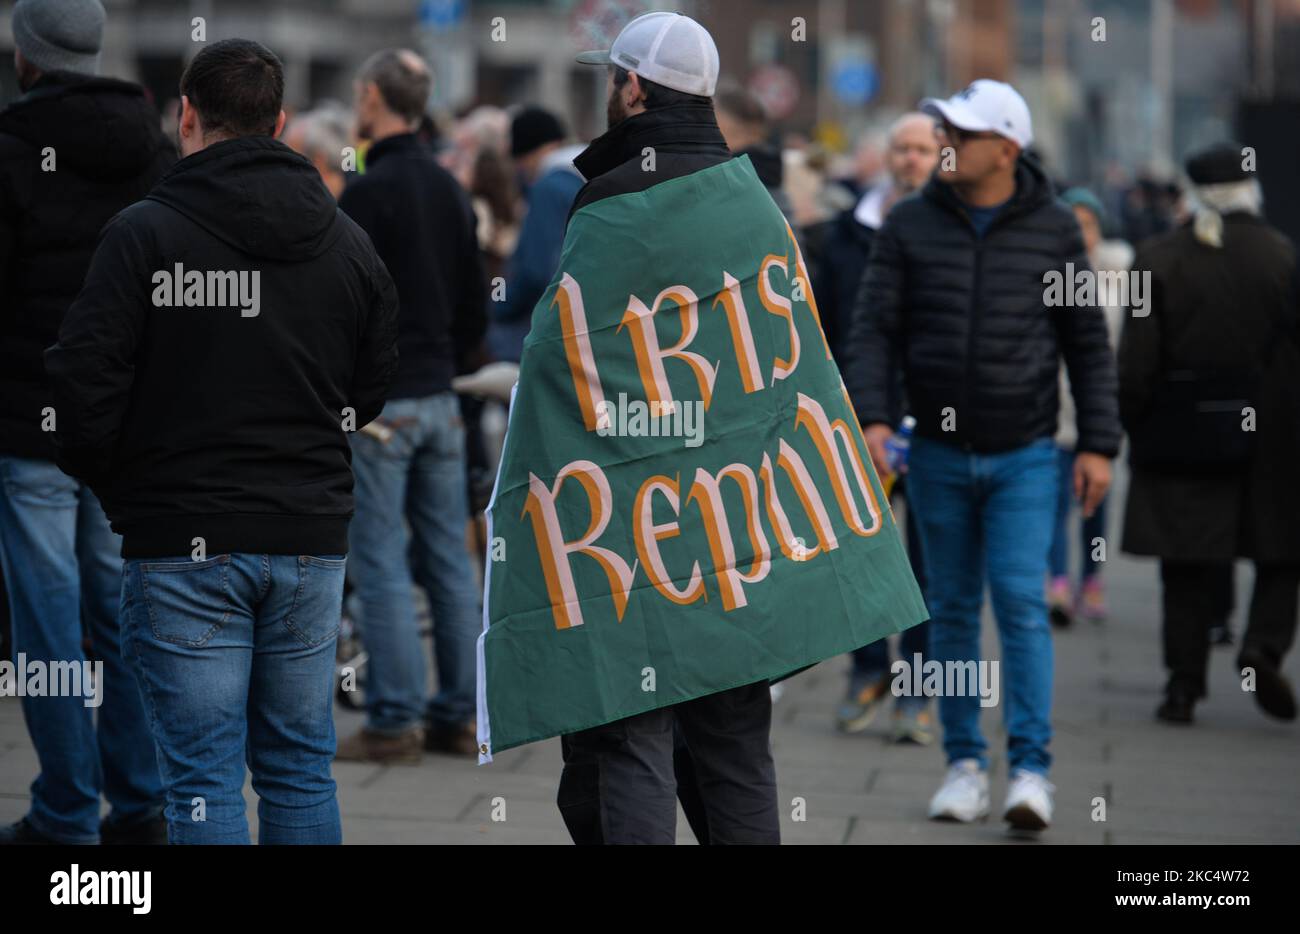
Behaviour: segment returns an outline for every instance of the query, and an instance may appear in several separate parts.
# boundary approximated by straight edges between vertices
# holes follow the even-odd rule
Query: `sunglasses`
[[[972,140],[1001,139],[1001,135],[991,131],[968,131],[952,125],[944,123],[936,125],[934,134],[941,139],[947,139],[959,146],[963,145]]]

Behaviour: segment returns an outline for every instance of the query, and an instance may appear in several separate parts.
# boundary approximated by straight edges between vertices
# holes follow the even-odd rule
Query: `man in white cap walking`
[[[877,468],[886,468],[885,442],[890,438],[889,388],[900,366],[916,425],[909,458],[908,485],[930,574],[925,595],[932,615],[930,655],[948,671],[994,671],[992,684],[966,684],[941,696],[939,705],[949,772],[929,806],[932,819],[974,821],[989,814],[988,756],[979,725],[981,705],[991,698],[1002,704],[1007,729],[1010,783],[1003,815],[1014,830],[1042,830],[1051,822],[1053,786],[1048,782],[1053,660],[1044,589],[1057,483],[1053,442],[1058,410],[1057,372],[1063,355],[1078,414],[1078,443],[1072,490],[1089,516],[1106,492],[1120,439],[1116,372],[1100,307],[1051,307],[1044,278],[1053,271],[1090,270],[1079,225],[1036,163],[1022,154],[1032,141],[1031,115],[1022,97],[1005,82],[979,80],[947,100],[925,99],[921,109],[940,121],[940,167],[920,194],[895,206],[876,237],[851,328],[845,378]],[[1002,644],[1001,667],[980,665],[980,611],[987,580]]]
[[[769,741],[771,706],[768,681],[759,681],[563,736],[564,767],[557,802],[576,843],[674,843],[677,790],[703,843],[779,843],[775,772]],[[712,105],[719,69],[717,50],[709,33],[695,21],[677,13],[655,12],[631,20],[607,51],[582,53],[579,62],[609,66],[608,130],[573,161],[587,182],[576,197],[573,212],[606,198],[636,192],[727,162],[732,156],[718,127]],[[678,747],[678,776],[674,776],[674,738]],[[646,223],[662,223],[662,218],[647,216]]]

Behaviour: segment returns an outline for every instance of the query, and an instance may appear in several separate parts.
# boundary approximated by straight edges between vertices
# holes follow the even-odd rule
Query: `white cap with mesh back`
[[[1022,96],[1009,84],[989,79],[979,79],[948,99],[926,98],[920,104],[921,111],[946,121],[959,129],[975,132],[992,131],[1018,144],[1022,149],[1030,145],[1033,138],[1030,111]]]
[[[716,89],[719,72],[719,58],[716,46],[710,34],[698,22],[680,13],[664,12],[650,12],[631,20],[621,31],[608,50],[582,52],[577,57],[578,62],[588,64],[613,64],[635,73],[647,80],[683,93],[712,97]]]

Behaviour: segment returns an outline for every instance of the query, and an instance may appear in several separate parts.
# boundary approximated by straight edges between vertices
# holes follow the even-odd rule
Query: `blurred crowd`
[[[906,114],[884,114],[848,153],[833,153],[772,123],[752,93],[724,82],[708,99],[725,149],[748,160],[802,245],[823,325],[881,476],[892,476],[912,564],[933,618],[899,638],[898,658],[960,660],[977,656],[980,608],[987,583],[1003,644],[1011,775],[1007,820],[1033,830],[1050,823],[1051,625],[1106,620],[1105,545],[1111,538],[1110,465],[1127,431],[1132,466],[1121,548],[1160,559],[1165,685],[1159,719],[1186,725],[1205,692],[1210,644],[1232,644],[1266,714],[1294,720],[1295,698],[1280,668],[1294,636],[1300,563],[1294,467],[1300,435],[1293,248],[1267,224],[1258,186],[1230,141],[1192,155],[1180,181],[1115,172],[1101,191],[1056,176],[1033,149],[1029,108],[1009,84],[982,81]],[[587,180],[574,162],[593,141],[573,139],[562,116],[532,104],[473,107],[452,117],[429,114],[430,67],[410,50],[381,50],[361,68],[352,102],[325,101],[289,115],[278,138],[312,165],[329,195],[368,236],[395,284],[400,365],[380,413],[351,442],[357,515],[349,532],[345,616],[335,659],[339,701],[364,697],[366,726],[337,744],[339,760],[415,763],[426,752],[475,755],[474,642],[481,628],[479,577],[488,545],[481,524],[503,438],[511,368],[523,355],[533,311],[557,272],[568,221]],[[100,226],[163,179],[175,157],[148,143],[148,157],[86,183],[84,229],[72,230],[63,193],[32,183],[28,158],[45,120],[60,127],[59,159],[75,174],[78,148],[98,155],[105,137],[87,100],[101,94],[134,120],[148,105],[122,82],[93,78],[94,64],[45,12],[87,0],[23,0],[14,16],[24,97],[0,115],[0,284],[4,294],[4,399],[43,400],[41,358],[71,368],[59,319],[77,296]],[[111,656],[116,582],[96,582],[83,569],[118,557],[90,487],[59,473],[26,401],[0,414],[0,554],[3,558],[5,655]],[[43,772],[33,788],[33,816],[10,836],[78,841],[156,836],[164,792],[121,745],[148,741],[119,730],[96,757],[88,712],[69,705],[56,715],[24,702]],[[847,734],[867,730],[893,697],[889,735],[899,743],[943,742],[950,771],[931,805],[932,817],[969,821],[988,813],[987,755],[973,699],[915,697],[894,692],[891,649],[885,640],[855,651],[835,725]],[[1092,314],[1023,315],[1042,306],[1043,271],[1068,262],[1081,271],[1149,276],[1148,306],[1124,298],[1095,301]],[[610,131],[650,115],[669,125],[677,108],[702,106],[611,69]],[[1255,589],[1244,634],[1231,630],[1233,560],[1256,562]],[[187,162],[186,138],[207,107],[198,73],[185,110],[164,117]],[[114,592],[55,603],[49,581]],[[231,60],[275,71],[262,52],[239,47]],[[118,813],[99,825],[100,779]],[[43,512],[32,503],[63,484],[68,495]],[[956,429],[945,426],[945,405],[959,397]],[[437,690],[427,689],[430,631]],[[156,118],[141,140],[162,137]],[[34,282],[33,263],[51,274]]]

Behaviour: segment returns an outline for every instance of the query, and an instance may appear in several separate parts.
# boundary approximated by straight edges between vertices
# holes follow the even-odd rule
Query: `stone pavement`
[[[1153,718],[1163,680],[1159,650],[1159,598],[1155,563],[1119,556],[1116,540],[1106,568],[1113,617],[1104,624],[1079,623],[1055,636],[1057,666],[1053,781],[1057,787],[1055,825],[1040,837],[1041,843],[1300,843],[1300,725],[1277,724],[1261,715],[1233,672],[1234,650],[1214,649],[1209,698],[1197,708],[1197,724],[1189,729],[1160,725]],[[965,827],[925,821],[925,807],[944,770],[939,748],[894,747],[883,742],[887,711],[868,734],[838,736],[831,721],[845,686],[846,660],[837,658],[790,680],[774,711],[774,740],[785,843],[1013,843],[995,816],[1006,790],[1006,759],[995,757],[992,774],[993,820]],[[504,752],[489,766],[427,754],[419,766],[334,765],[347,843],[564,843],[569,841],[554,802],[561,762],[558,739]],[[37,769],[16,698],[0,699],[0,822],[16,821],[27,808],[27,788]],[[993,753],[1005,750],[1000,707],[985,710],[984,727]],[[1239,566],[1235,631],[1240,634],[1251,575],[1247,566]],[[339,708],[336,719],[340,736],[359,728],[362,716]],[[985,657],[998,656],[993,620],[985,615]],[[1293,652],[1286,667],[1293,682],[1300,684],[1300,652]],[[1092,820],[1095,797],[1106,799],[1106,821]],[[794,798],[804,798],[806,820],[792,820]],[[494,799],[504,799],[505,821],[492,821]],[[684,819],[679,816],[678,842],[694,842]],[[247,787],[250,823],[256,824],[255,798]]]

